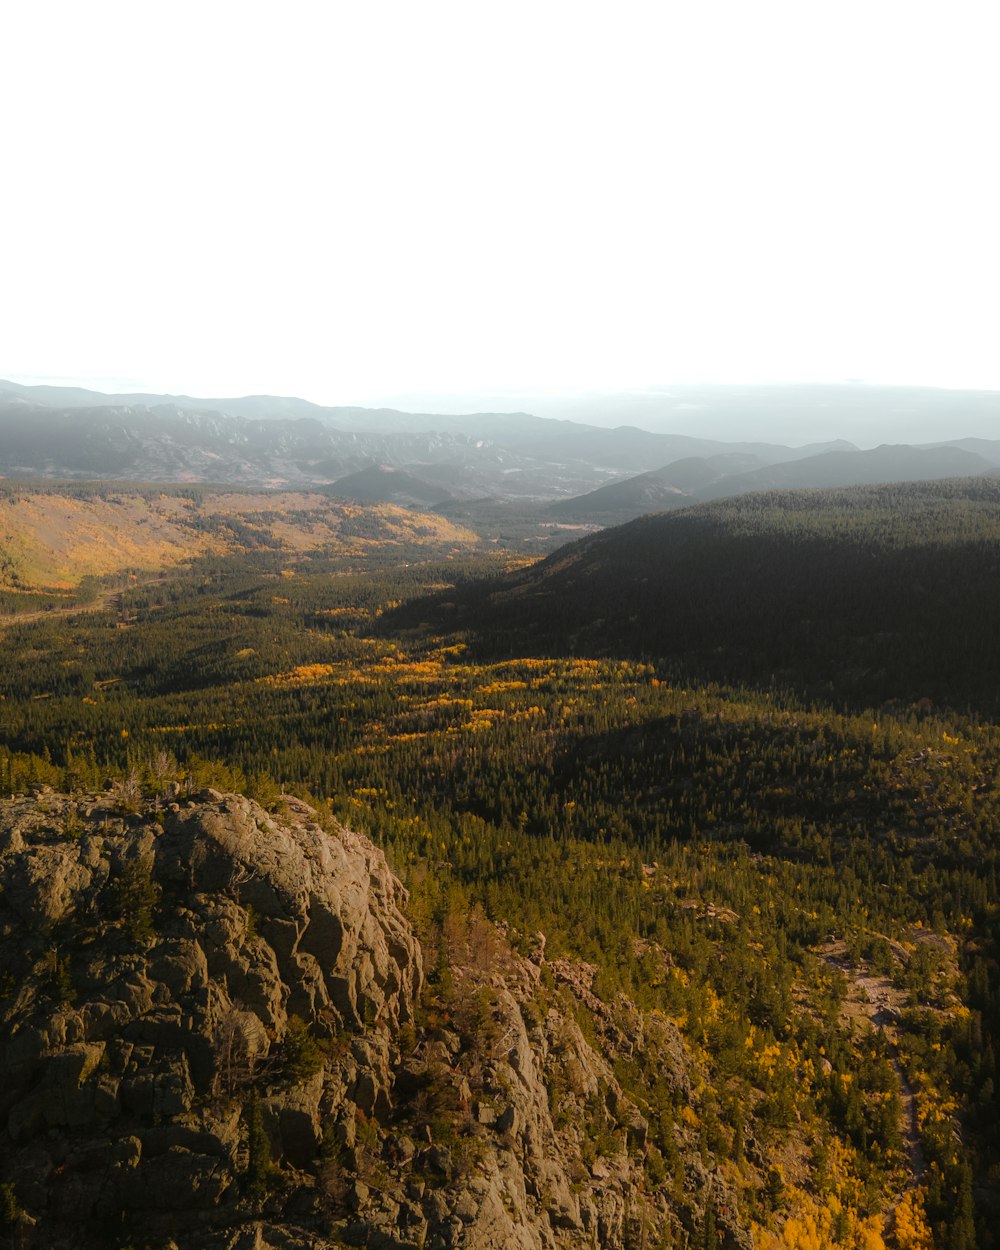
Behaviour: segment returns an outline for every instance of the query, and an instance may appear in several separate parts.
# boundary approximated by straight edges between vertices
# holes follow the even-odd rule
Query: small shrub
[[[46,967],[48,974],[50,987],[53,995],[60,1004],[67,1005],[72,1004],[77,997],[72,981],[71,965],[69,956],[60,954],[56,948],[52,948],[46,957]]]
[[[248,1190],[254,1197],[261,1197],[275,1188],[280,1176],[279,1169],[272,1163],[270,1142],[264,1127],[263,1116],[259,1101],[255,1096],[250,1103],[248,1119],[248,1159],[246,1173]]]
[[[309,1026],[301,1018],[294,1016],[289,1019],[288,1029],[284,1042],[284,1053],[287,1072],[294,1081],[301,1082],[307,1080],[321,1070],[324,1064],[324,1056],[320,1046],[309,1030]]]
[[[132,941],[143,945],[149,942],[154,933],[153,916],[161,895],[160,887],[152,879],[153,860],[148,856],[142,859],[129,861],[124,865],[114,888],[114,898],[119,922]]]
[[[9,1228],[15,1224],[21,1213],[21,1209],[16,1197],[14,1185],[10,1183],[0,1184],[0,1227]]]

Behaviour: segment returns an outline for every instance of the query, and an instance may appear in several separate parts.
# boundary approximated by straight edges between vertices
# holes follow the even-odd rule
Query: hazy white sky
[[[619,387],[680,380],[869,380],[1000,388],[1000,181],[996,159],[998,7],[951,0],[664,0],[654,3],[535,0],[256,2],[252,0],[28,0],[2,6],[3,297],[0,301],[0,377],[90,381],[104,389],[148,388],[201,394],[292,393],[329,403],[372,402],[398,392],[509,387]]]

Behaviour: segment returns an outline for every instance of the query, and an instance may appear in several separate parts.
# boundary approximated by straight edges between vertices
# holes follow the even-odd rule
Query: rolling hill
[[[924,481],[973,475],[991,471],[994,466],[990,460],[978,453],[957,447],[917,448],[907,445],[883,445],[869,450],[832,450],[789,463],[767,466],[732,475],[705,485],[694,492],[701,499],[717,498],[761,490],[790,490],[850,486],[909,481]]]
[[[931,448],[886,445],[863,451],[844,443],[792,461],[762,464],[756,456],[732,453],[678,461],[636,477],[612,483],[574,499],[557,501],[548,508],[550,515],[602,525],[620,524],[647,513],[689,506],[695,502],[772,489],[789,490],[851,486],[892,482],[933,480],[994,472],[994,462],[986,455],[968,448],[948,445]]]
[[[748,495],[643,518],[584,539],[499,582],[422,601],[400,609],[399,623],[427,623],[469,639],[478,653],[498,656],[571,653],[660,658],[681,673],[717,680],[796,686],[818,696],[868,705],[886,700],[930,700],[992,708],[1000,704],[1000,656],[995,645],[995,622],[1000,614],[1000,481],[987,477],[931,483]]]
[[[687,506],[700,489],[761,467],[759,457],[748,453],[723,453],[708,457],[689,457],[632,478],[612,483],[579,497],[555,502],[546,510],[554,517],[585,520],[603,524],[619,524],[646,513]]]
[[[439,487],[403,470],[389,466],[373,464],[367,468],[339,479],[325,491],[332,497],[352,500],[364,503],[392,503],[407,507],[424,507],[447,503],[453,497]]]
[[[472,532],[444,518],[387,504],[363,506],[334,501],[319,493],[121,487],[79,484],[58,486],[37,483],[3,484],[0,490],[0,588],[29,590],[35,588],[71,589],[84,578],[105,576],[126,569],[138,572],[160,572],[198,557],[268,552],[291,559],[304,555],[361,557],[376,549],[400,555],[409,550],[438,554],[445,550],[467,550],[479,542]]]

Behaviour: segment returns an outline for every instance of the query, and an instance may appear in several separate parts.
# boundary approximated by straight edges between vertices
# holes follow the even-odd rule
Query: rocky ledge
[[[648,1023],[620,1011],[595,1017],[589,1041],[571,1011],[556,1010],[542,991],[543,980],[585,1000],[565,962],[546,975],[542,956],[522,960],[482,917],[466,917],[448,939],[450,1002],[421,1007],[422,952],[406,913],[406,893],[372,843],[287,797],[274,815],[244,797],[208,792],[126,804],[120,794],[69,796],[48,791],[0,803],[0,1179],[0,1215],[21,1248],[133,1247],[178,1250],[318,1250],[346,1244],[385,1250],[652,1246],[696,1227],[706,1200],[713,1202],[722,1243],[748,1245],[725,1183],[692,1165],[671,1198],[652,1184],[646,1120],[620,1087],[609,1062],[616,1047],[655,1047],[665,1080],[685,1094],[682,1046],[665,1022],[652,1037]]]

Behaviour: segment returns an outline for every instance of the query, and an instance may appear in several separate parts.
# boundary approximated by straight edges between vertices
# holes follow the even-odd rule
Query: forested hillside
[[[657,660],[679,675],[786,688],[855,708],[895,700],[994,711],[1000,708],[1000,656],[993,627],[1000,611],[1000,480],[979,478],[838,490],[757,494],[649,517],[594,535],[505,580],[408,606],[395,619],[400,628],[425,621],[437,628],[466,631],[477,654],[492,657],[520,654],[614,655]]]
[[[649,1128],[640,1141],[591,1104],[582,1189],[626,1156],[642,1160],[641,1189],[677,1215],[671,1236],[707,1249],[724,1230],[754,1226],[757,1246],[989,1250],[998,1202],[996,1050],[1000,1019],[997,949],[1000,729],[971,704],[970,665],[934,652],[946,620],[955,639],[982,638],[984,665],[997,528],[996,493],[986,484],[742,500],[612,531],[522,572],[465,557],[405,567],[268,551],[198,561],[173,577],[120,588],[112,608],[6,624],[0,662],[3,726],[0,791],[110,789],[126,806],[175,782],[181,794],[212,784],[276,807],[289,789],[377,841],[407,885],[446,1030],[456,955],[473,906],[542,971],[533,1020],[552,1010],[614,1030],[613,1077]],[[821,656],[836,627],[873,636],[869,592],[878,590],[895,631],[886,678],[870,689]],[[567,1058],[546,1074],[554,1126],[579,1076]],[[676,1028],[688,1080],[667,1079],[656,1037]],[[608,1245],[653,1245],[641,1224]],[[439,1116],[430,1137],[444,1145],[448,1126]],[[566,1227],[560,1245],[590,1244]],[[781,658],[780,683],[772,686],[770,658]],[[909,682],[883,701],[892,675]],[[923,689],[937,660],[940,685]]]

